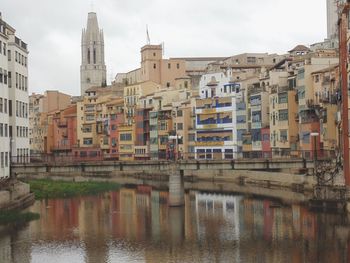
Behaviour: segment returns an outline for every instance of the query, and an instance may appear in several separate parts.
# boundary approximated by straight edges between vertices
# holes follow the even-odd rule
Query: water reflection
[[[220,195],[207,193],[190,192],[185,195],[185,206],[180,208],[168,206],[169,192],[157,190],[149,186],[142,185],[132,188],[124,188],[117,192],[106,193],[101,195],[69,199],[38,201],[30,210],[41,214],[40,220],[32,222],[28,226],[16,231],[0,232],[0,262],[87,262],[91,263],[108,262],[314,262],[348,262],[349,246],[349,228],[344,217],[340,216],[311,212],[301,205],[293,205],[286,207],[279,207],[274,201],[254,199],[241,196]]]

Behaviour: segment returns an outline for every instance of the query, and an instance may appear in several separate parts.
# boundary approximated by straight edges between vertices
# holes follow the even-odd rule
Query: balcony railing
[[[232,123],[232,118],[226,118],[218,119],[210,118],[205,120],[199,121],[197,123],[198,125],[202,125],[219,124],[225,124]]]
[[[67,121],[60,121],[57,123],[58,127],[62,128],[67,127],[68,124]]]
[[[276,149],[270,151],[254,150],[242,150],[244,151],[226,153],[222,152],[219,155],[210,153],[179,152],[178,155],[180,160],[189,160],[194,159],[199,160],[203,159],[203,155],[207,160],[243,160],[260,159],[264,160],[295,159],[314,160],[314,152],[309,150],[300,150]],[[119,159],[119,153],[111,154],[105,154],[99,151],[99,155],[77,156],[71,153],[67,153],[63,156],[58,156],[54,154],[40,154],[28,156],[12,156],[11,160],[11,164],[25,164],[30,162],[32,163],[55,164],[74,164],[101,161],[114,161]],[[321,149],[317,151],[318,162],[319,161],[334,159],[336,156],[336,152],[332,150]],[[157,159],[174,160],[167,155],[157,157]],[[142,157],[142,159],[150,159],[151,154],[145,153]],[[128,153],[131,159],[137,159],[138,156],[133,153]]]

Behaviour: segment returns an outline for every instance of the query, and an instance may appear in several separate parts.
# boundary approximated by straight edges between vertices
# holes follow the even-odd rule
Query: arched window
[[[96,50],[94,47],[93,52],[93,56],[94,64],[96,64]]]
[[[90,49],[88,48],[87,52],[87,56],[88,64],[90,64]]]

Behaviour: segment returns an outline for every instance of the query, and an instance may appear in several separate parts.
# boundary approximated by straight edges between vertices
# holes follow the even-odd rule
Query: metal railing
[[[243,151],[239,152],[227,151],[228,152],[202,150],[196,153],[192,152],[175,152],[163,151],[156,155],[148,153],[138,154],[128,154],[127,161],[140,160],[146,161],[149,160],[162,160],[167,161],[186,160],[211,161],[246,160],[282,160],[291,159],[289,160],[303,159],[311,161],[317,158],[318,161],[337,159],[337,155],[335,150],[318,150],[316,155],[314,151],[303,150],[293,151]],[[110,154],[105,154],[101,152],[100,154],[90,154],[82,156],[68,153],[64,155],[46,154],[40,154],[28,156],[12,156],[11,161],[12,164],[43,163],[46,164],[59,164],[82,163],[112,161],[119,161],[122,154],[118,153]],[[122,160],[126,160],[125,158],[121,158]]]

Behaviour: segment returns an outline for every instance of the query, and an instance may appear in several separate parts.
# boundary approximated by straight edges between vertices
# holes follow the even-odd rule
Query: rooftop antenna
[[[147,45],[150,45],[150,38],[148,29],[148,25],[146,25],[146,29],[147,41]]]
[[[91,1],[90,6],[91,12],[94,12],[94,1]]]

